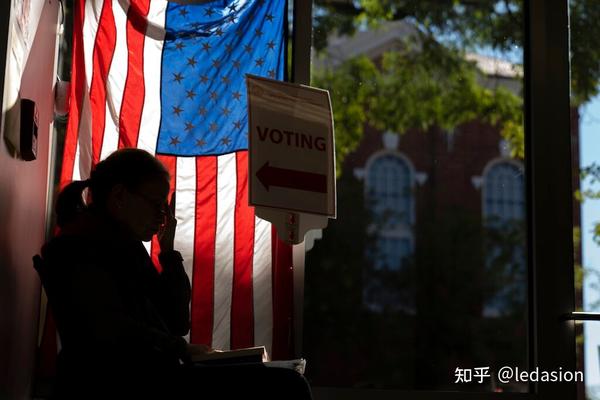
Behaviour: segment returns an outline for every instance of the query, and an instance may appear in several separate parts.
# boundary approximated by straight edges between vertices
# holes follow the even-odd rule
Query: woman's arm
[[[179,252],[172,250],[160,252],[159,259],[162,267],[162,271],[158,279],[159,284],[153,300],[156,304],[155,305],[159,310],[170,331],[174,334],[182,336],[188,334],[190,327],[190,311],[191,287],[189,279],[183,267],[183,258]]]
[[[81,333],[76,335],[96,345],[122,348],[126,347],[158,351],[182,359],[187,358],[187,349],[185,340],[179,336],[162,331],[132,317],[127,313],[113,277],[103,266],[97,265],[93,259],[79,260],[74,261],[61,275],[61,291],[62,303],[67,305],[70,310],[67,317],[72,320],[69,326],[76,329]]]

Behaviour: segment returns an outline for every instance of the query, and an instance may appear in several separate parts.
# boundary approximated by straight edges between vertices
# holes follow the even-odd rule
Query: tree
[[[507,52],[523,48],[524,38],[524,1],[520,0],[316,0],[315,32],[314,43],[317,49],[325,48],[330,33],[337,32],[343,35],[349,35],[365,24],[374,27],[386,20],[406,20],[418,27],[422,35],[432,38],[451,38],[445,42],[466,49],[489,48]],[[596,23],[600,18],[600,8],[596,0],[570,0],[571,52],[571,71],[573,96],[575,106],[587,102],[598,93],[600,76],[600,25]]]
[[[466,60],[460,51],[439,45],[432,38],[415,43],[413,38],[406,41],[406,50],[385,53],[379,68],[375,61],[363,56],[348,60],[335,69],[313,70],[313,84],[329,90],[333,98],[333,107],[336,130],[336,152],[337,170],[341,172],[343,160],[361,141],[365,122],[379,129],[402,133],[413,127],[425,131],[434,126],[450,131],[461,125],[478,117],[493,125],[497,125],[505,139],[510,143],[514,156],[523,158],[524,152],[522,99],[501,86],[491,91],[477,82],[478,69],[474,64]]]

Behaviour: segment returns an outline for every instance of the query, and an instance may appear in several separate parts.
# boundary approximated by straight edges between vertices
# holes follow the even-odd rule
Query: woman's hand
[[[191,360],[200,360],[204,358],[208,354],[215,352],[219,352],[219,350],[216,350],[207,345],[203,344],[187,344],[187,352]]]
[[[160,229],[157,235],[161,252],[171,251],[174,247],[174,242],[175,232],[177,224],[177,220],[174,215],[175,211],[175,192],[173,192],[170,203],[165,208],[165,223]]]

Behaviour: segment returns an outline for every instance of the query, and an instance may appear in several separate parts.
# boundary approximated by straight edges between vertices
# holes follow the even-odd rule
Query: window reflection
[[[332,97],[336,130],[338,214],[306,257],[304,328],[303,352],[311,364],[306,375],[314,386],[327,386],[466,391],[528,391],[527,385],[500,385],[493,381],[456,385],[453,374],[456,368],[510,365],[525,369],[527,357],[525,220],[523,167],[522,82],[521,56],[515,53],[503,59],[481,48],[464,51],[461,43],[423,29],[416,19],[407,18],[373,25],[359,24],[352,35],[333,32],[313,59],[313,84],[328,89]],[[427,13],[430,3],[425,2],[417,11],[408,8],[405,12]],[[317,7],[317,18],[331,15]]]

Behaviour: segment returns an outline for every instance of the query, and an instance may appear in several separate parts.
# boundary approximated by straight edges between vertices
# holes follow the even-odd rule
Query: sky
[[[580,110],[581,117],[580,126],[580,165],[584,167],[595,162],[600,164],[600,96],[598,96]],[[584,375],[586,382],[587,392],[590,399],[600,399],[600,359],[599,355],[600,341],[600,322],[589,321],[584,323],[585,347],[584,355],[585,363]],[[593,269],[600,271],[600,247],[593,242],[592,230],[594,222],[600,221],[600,200],[586,200],[582,206],[582,219],[581,224],[582,238],[583,264],[584,268]],[[599,281],[592,276],[588,275],[584,279],[584,311],[591,311],[600,312],[599,308],[591,309],[591,303],[597,301],[600,297],[600,290],[591,288],[591,284]],[[587,181],[582,181],[582,189],[592,188]],[[596,183],[594,189],[599,191],[600,185]]]

